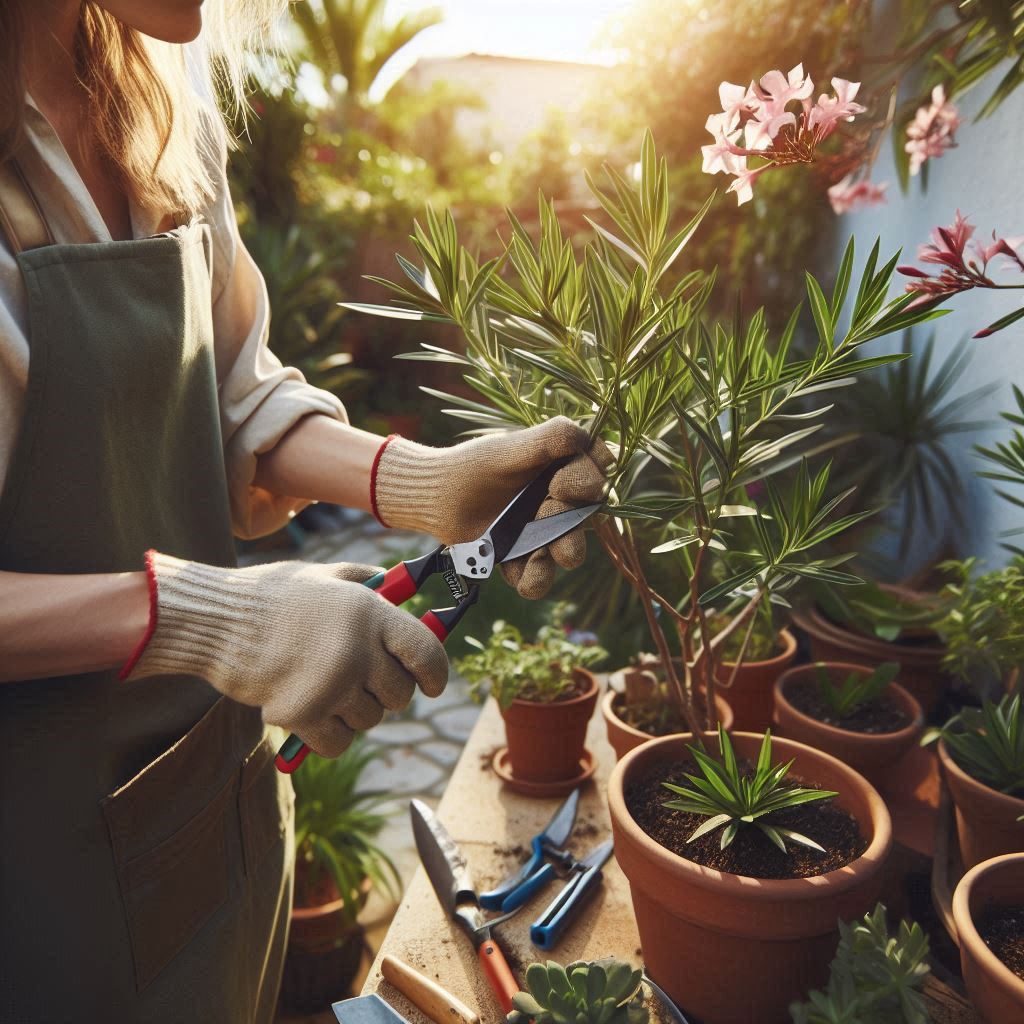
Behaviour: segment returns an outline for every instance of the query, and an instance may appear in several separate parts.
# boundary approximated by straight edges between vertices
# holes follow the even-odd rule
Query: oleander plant
[[[700,776],[687,773],[689,787],[663,782],[663,786],[678,797],[663,804],[667,808],[706,816],[707,820],[690,835],[687,841],[692,842],[721,828],[720,848],[726,849],[743,827],[755,827],[785,853],[786,840],[825,853],[817,842],[793,830],[769,822],[765,819],[773,813],[802,804],[838,796],[836,792],[783,784],[793,762],[772,765],[770,729],[765,733],[753,773],[744,773],[740,768],[728,734],[719,724],[718,733],[720,759],[716,759],[698,746],[687,745],[701,772]]]
[[[720,322],[706,314],[716,284],[714,268],[686,266],[685,250],[714,199],[713,194],[689,217],[669,208],[668,169],[648,133],[634,176],[607,167],[607,187],[587,179],[604,215],[580,253],[560,224],[553,203],[541,197],[537,239],[512,215],[503,249],[482,262],[461,243],[453,216],[429,210],[411,238],[420,264],[399,256],[404,283],[375,279],[393,293],[392,305],[351,304],[356,311],[458,327],[464,346],[425,344],[408,358],[452,363],[474,395],[428,390],[474,433],[532,425],[565,414],[605,441],[615,458],[604,516],[595,517],[594,530],[614,569],[635,593],[650,632],[670,699],[690,730],[715,726],[715,676],[728,637],[740,636],[736,664],[743,662],[757,611],[762,604],[787,605],[786,593],[802,578],[844,584],[858,581],[839,567],[852,555],[818,555],[815,548],[869,514],[844,508],[851,492],[830,493],[828,463],[812,469],[807,461],[817,453],[815,433],[830,414],[832,390],[853,385],[861,374],[907,356],[906,352],[865,356],[865,344],[941,314],[941,310],[908,308],[913,296],[888,297],[897,255],[882,261],[877,242],[856,278],[854,242],[846,246],[829,295],[813,274],[805,275],[809,312],[803,332],[800,307],[778,328],[761,311]],[[709,628],[708,612],[718,610],[718,629]]]
[[[817,678],[822,699],[837,718],[845,719],[856,713],[859,708],[879,698],[897,676],[900,670],[900,664],[892,662],[887,662],[878,666],[868,674],[850,673],[840,682],[834,682],[824,664],[817,665]]]
[[[526,1024],[531,1020],[536,1024],[648,1024],[649,1014],[643,1003],[641,988],[642,972],[619,960],[609,959],[595,962],[579,961],[564,967],[553,961],[531,964],[526,971],[526,991],[517,993],[513,998],[514,1009],[507,1017],[508,1024]]]

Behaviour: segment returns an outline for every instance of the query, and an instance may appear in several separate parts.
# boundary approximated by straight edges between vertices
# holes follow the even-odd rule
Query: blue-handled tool
[[[572,792],[556,811],[547,826],[531,840],[532,855],[523,867],[493,890],[480,894],[479,901],[484,908],[493,910],[510,911],[522,905],[557,875],[554,863],[568,869],[576,859],[563,849],[574,826],[579,802],[579,789]]]
[[[585,904],[596,892],[603,879],[602,868],[612,854],[613,842],[609,840],[594,848],[585,858],[573,864],[568,882],[542,914],[530,927],[530,937],[533,944],[544,950],[551,950],[558,942],[565,929],[569,925]]]

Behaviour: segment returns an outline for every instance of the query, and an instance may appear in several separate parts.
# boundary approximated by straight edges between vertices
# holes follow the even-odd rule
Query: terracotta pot
[[[725,685],[732,676],[733,663],[723,663],[719,668],[717,678],[722,694],[730,705],[734,716],[733,727],[738,730],[762,732],[771,725],[773,709],[773,687],[777,678],[788,668],[796,656],[797,646],[794,636],[787,628],[779,632],[779,639],[783,647],[782,652],[769,660],[746,662],[740,667],[732,686]]]
[[[932,643],[888,642],[847,629],[832,622],[814,607],[793,611],[792,622],[807,636],[812,658],[817,661],[832,662],[851,662],[874,668],[885,662],[898,662],[901,667],[899,677],[902,685],[918,702],[926,716],[935,704],[945,684],[941,666],[946,649],[936,641]]]
[[[601,709],[606,724],[608,741],[615,751],[616,759],[620,759],[631,750],[653,738],[650,734],[629,725],[615,711],[616,698],[621,695],[610,689],[601,702]],[[716,694],[715,701],[719,720],[726,730],[733,728],[733,715],[729,704],[720,696]]]
[[[961,965],[964,982],[973,1006],[988,1024],[1004,1024],[1024,1020],[1024,981],[1010,970],[985,943],[978,932],[975,923],[989,906],[1024,905],[1024,853],[1013,853],[984,861],[968,871],[958,884],[953,897],[952,910],[959,940]]]
[[[535,702],[515,699],[509,707],[501,712],[504,719],[512,773],[519,780],[530,782],[558,782],[579,775],[587,727],[596,703],[598,692],[597,679],[588,671],[577,667],[573,674],[586,690],[573,699],[550,702]]]
[[[803,665],[786,671],[776,682],[774,690],[775,722],[781,735],[829,753],[860,773],[876,787],[883,788],[890,768],[918,739],[923,729],[923,715],[919,703],[906,689],[895,683],[890,684],[885,693],[893,697],[910,720],[904,728],[889,733],[871,734],[844,729],[821,722],[794,707],[786,697],[785,690],[790,683],[809,679],[816,680],[818,665]],[[872,671],[864,666],[848,663],[826,663],[826,668],[841,680],[852,674],[867,676]]]
[[[365,933],[362,925],[349,926],[344,915],[345,899],[339,898],[318,906],[293,908],[281,985],[281,1002],[290,1008],[306,1012],[328,1009],[332,1002],[346,997],[358,972],[364,948]],[[372,884],[366,879],[360,891],[360,900],[364,901]]]
[[[816,877],[788,880],[767,880],[721,873],[674,854],[650,838],[630,816],[624,791],[658,765],[677,762],[686,756],[686,735],[653,739],[625,756],[612,771],[608,791],[616,858],[629,881],[647,972],[685,1012],[708,1024],[779,1024],[789,1021],[788,1004],[825,983],[838,940],[837,919],[859,918],[876,903],[883,881],[883,868],[892,846],[892,824],[881,796],[861,776],[833,757],[794,741],[781,739],[772,744],[776,760],[794,760],[793,774],[839,792],[838,803],[855,817],[869,845],[864,854],[845,867]],[[755,733],[731,734],[738,757],[755,759],[763,737]]]
[[[953,759],[944,741],[939,740],[938,751],[944,776],[954,803],[959,844],[964,867],[968,869],[985,860],[1024,849],[1024,823],[1016,820],[1024,811],[1024,799],[1006,795],[995,790],[968,775]]]

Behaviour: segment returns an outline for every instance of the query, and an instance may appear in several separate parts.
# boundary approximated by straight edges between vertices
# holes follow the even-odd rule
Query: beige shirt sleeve
[[[239,237],[224,168],[225,147],[222,132],[217,130],[217,144],[211,148],[216,195],[206,214],[213,242],[212,305],[215,355],[225,462],[234,531],[240,537],[253,537],[281,527],[305,502],[286,496],[272,494],[253,485],[258,455],[271,450],[293,425],[309,414],[322,414],[346,422],[345,410],[337,397],[309,385],[297,369],[283,366],[267,346],[270,313],[264,281]],[[27,147],[20,162],[47,217],[57,243],[109,242],[110,236],[88,192],[53,129],[38,110],[28,106]],[[4,481],[16,441],[23,409],[29,362],[27,309],[22,276],[4,235],[0,231],[0,484]],[[137,239],[155,233],[160,218],[145,210],[132,209],[133,231]]]

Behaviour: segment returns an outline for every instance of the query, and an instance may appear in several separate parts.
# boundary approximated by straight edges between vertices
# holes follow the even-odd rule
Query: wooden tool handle
[[[501,950],[493,940],[487,939],[478,947],[478,955],[489,984],[497,997],[503,1010],[507,1015],[513,1008],[512,997],[519,992],[520,988]]]
[[[439,985],[391,955],[384,955],[380,965],[382,975],[387,980],[436,1024],[480,1024],[480,1017],[454,996]]]

